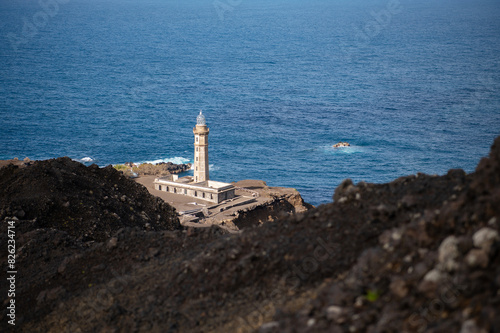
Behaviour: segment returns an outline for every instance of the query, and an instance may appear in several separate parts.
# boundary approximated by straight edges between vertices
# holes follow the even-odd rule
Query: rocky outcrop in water
[[[335,148],[348,147],[351,145],[347,142],[340,142],[338,143],[333,145],[332,147]]]
[[[163,162],[156,164],[144,163],[133,167],[132,169],[138,176],[144,175],[165,176],[171,174],[176,174],[187,171],[191,168],[191,164],[174,164],[171,162]]]

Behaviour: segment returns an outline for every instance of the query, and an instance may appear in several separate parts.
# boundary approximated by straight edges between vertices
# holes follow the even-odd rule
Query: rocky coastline
[[[305,202],[298,191],[290,188],[276,187],[271,187],[267,186],[266,182],[258,180],[242,180],[233,184],[238,188],[244,188],[255,193],[259,200],[252,204],[234,212],[234,218],[226,222],[231,223],[235,225],[239,230],[264,224],[270,222],[274,222],[281,219],[303,213],[313,208],[313,206]]]
[[[237,185],[267,195],[267,210],[240,210],[232,223],[241,225],[243,232],[232,234],[217,226],[202,228],[182,227],[174,209],[113,168],[86,167],[67,158],[33,162],[27,166],[10,165],[0,168],[1,244],[7,244],[7,223],[14,220],[16,231],[18,276],[16,329],[29,332],[123,332],[435,332],[500,332],[498,312],[500,281],[500,138],[496,138],[488,157],[482,158],[473,174],[454,169],[442,176],[419,174],[399,178],[387,184],[354,183],[347,179],[335,189],[331,203],[314,208],[305,204],[293,190],[279,190],[258,181],[245,181]],[[15,331],[4,319],[0,324],[1,332]],[[8,305],[4,303],[0,315],[6,319]],[[6,291],[8,281],[1,279],[0,290]],[[0,260],[7,263],[7,253],[2,251]]]
[[[171,162],[163,162],[156,164],[146,163],[137,164],[130,162],[123,164],[115,165],[114,168],[121,172],[126,176],[132,178],[139,176],[151,175],[160,177],[165,176],[172,174],[178,174],[187,171],[191,169],[191,164],[175,164]]]

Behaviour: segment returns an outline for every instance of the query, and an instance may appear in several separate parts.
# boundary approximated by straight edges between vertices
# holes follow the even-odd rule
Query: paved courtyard
[[[235,216],[238,210],[251,208],[265,201],[256,190],[250,189],[236,188],[236,197],[218,204],[192,197],[156,190],[153,183],[155,176],[142,176],[134,180],[145,186],[152,195],[159,197],[174,207],[180,215],[181,224],[188,226],[200,227],[207,226],[214,224],[225,226],[230,230],[234,229],[231,221]]]

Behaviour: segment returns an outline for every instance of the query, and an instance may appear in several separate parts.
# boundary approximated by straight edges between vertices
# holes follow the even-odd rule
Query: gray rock
[[[424,281],[435,282],[433,283],[438,283],[444,279],[445,277],[445,275],[438,269],[434,269],[426,273],[424,277]]]
[[[404,280],[400,279],[395,279],[397,280],[392,281],[389,288],[394,295],[400,298],[404,298],[408,293],[408,288]]]
[[[21,209],[17,211],[16,210],[15,214],[17,217],[22,219],[23,217],[24,219],[25,214],[24,210]]]
[[[112,237],[108,242],[107,246],[109,250],[110,249],[111,249],[117,246],[117,241],[118,241],[116,237]]]
[[[271,332],[279,328],[279,323],[275,321],[271,322],[269,322],[262,325],[261,326],[259,329],[259,332],[263,333],[266,332]]]
[[[344,322],[345,320],[344,311],[342,307],[334,305],[327,307],[326,312],[327,318],[334,321],[339,324]]]
[[[444,239],[439,248],[438,253],[438,259],[440,264],[440,268],[444,270],[449,272],[453,271],[459,267],[456,261],[460,254],[458,247],[459,241],[457,237],[453,236],[449,236]]]
[[[500,239],[499,235],[497,231],[491,228],[487,227],[484,227],[479,230],[473,235],[473,243],[475,247],[480,248],[484,250],[489,254],[491,246],[494,242],[499,241]]]
[[[460,333],[486,333],[487,331],[478,327],[476,323],[473,319],[471,319],[462,323]]]
[[[488,255],[484,249],[472,249],[467,255],[465,259],[466,264],[471,268],[478,267],[486,268],[488,266],[489,260]]]

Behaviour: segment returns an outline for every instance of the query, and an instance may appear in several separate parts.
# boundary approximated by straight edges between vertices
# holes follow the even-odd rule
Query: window
[[[196,152],[200,151],[199,150],[199,147],[196,147]]]
[[[173,193],[177,193],[177,189],[175,187],[173,190]]]
[[[162,186],[160,184],[159,186],[159,190],[161,191],[162,190]]]
[[[197,168],[196,166],[195,171],[198,171],[198,167]]]
[[[166,190],[168,193],[169,191],[169,187],[167,185]]]
[[[199,138],[200,137],[196,136],[196,142],[199,142]]]
[[[202,196],[204,199],[205,197],[205,193],[203,191]]]
[[[184,194],[187,194],[187,189],[184,189]]]
[[[196,157],[196,161],[198,161],[198,157]]]
[[[197,191],[195,191],[194,194],[195,197],[197,197]]]

